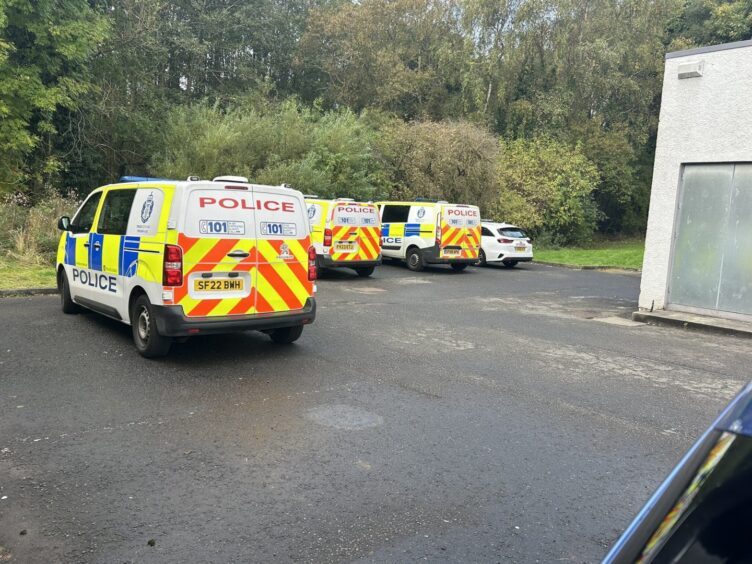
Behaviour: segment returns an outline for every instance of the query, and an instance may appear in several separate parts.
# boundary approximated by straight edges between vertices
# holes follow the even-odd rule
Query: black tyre
[[[375,270],[375,267],[371,266],[373,267],[363,267],[355,268],[356,273],[360,277],[368,277],[372,275]]]
[[[468,264],[466,263],[451,263],[450,265],[453,270],[457,272],[459,272],[463,271],[467,268]]]
[[[296,341],[302,334],[304,326],[302,325],[287,327],[273,330],[268,333],[272,341],[279,344],[290,344]]]
[[[509,268],[514,268],[518,263],[518,261],[510,260],[512,261],[504,261],[503,263],[504,267]]]
[[[422,253],[420,252],[418,248],[414,247],[409,249],[406,257],[406,262],[408,269],[415,272],[419,272],[423,270],[425,266],[425,264]]]
[[[72,314],[79,313],[81,309],[72,299],[70,292],[70,289],[65,272],[61,270],[58,275],[58,287],[61,299],[61,307],[63,312],[67,314]]]
[[[479,258],[477,263],[475,263],[479,266],[487,266],[487,260],[486,255],[483,249],[482,248],[479,252]]]
[[[146,295],[141,295],[136,300],[133,305],[130,318],[132,329],[134,343],[138,352],[145,358],[152,358],[163,357],[168,353],[172,343],[172,339],[159,334],[156,324],[154,314],[154,309]]]

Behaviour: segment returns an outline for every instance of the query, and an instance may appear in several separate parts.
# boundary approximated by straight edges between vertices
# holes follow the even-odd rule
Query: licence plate
[[[226,292],[243,291],[244,284],[244,280],[240,278],[233,279],[227,278],[213,278],[211,279],[200,279],[194,280],[194,291],[199,292],[215,291]]]
[[[337,243],[336,244],[336,250],[339,252],[353,252],[357,249],[355,243],[349,242],[339,242]]]
[[[526,247],[524,246],[516,246],[515,249],[518,252],[524,252],[526,249]]]
[[[454,256],[458,256],[462,253],[460,249],[444,249],[444,253],[445,255]]]

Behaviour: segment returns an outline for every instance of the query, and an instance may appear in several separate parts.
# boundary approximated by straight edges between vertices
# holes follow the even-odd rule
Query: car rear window
[[[361,205],[337,205],[334,210],[333,215],[333,224],[339,226],[368,227],[376,227],[379,223],[377,210],[375,206]]]
[[[516,238],[528,238],[528,236],[524,230],[518,228],[507,227],[503,228],[498,229],[499,234],[505,237]]]

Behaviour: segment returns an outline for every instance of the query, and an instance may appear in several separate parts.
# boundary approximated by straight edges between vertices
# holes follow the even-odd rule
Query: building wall
[[[668,286],[677,199],[682,164],[697,163],[752,162],[752,42],[744,42],[740,47],[709,52],[688,51],[669,55],[666,60],[654,170],[639,302],[640,309],[664,309]],[[704,66],[701,77],[678,79],[679,64],[701,60]]]

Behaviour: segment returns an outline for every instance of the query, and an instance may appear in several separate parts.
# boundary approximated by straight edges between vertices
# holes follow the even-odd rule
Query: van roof
[[[441,200],[423,200],[415,199],[417,200],[395,201],[380,201],[375,203],[378,205],[420,205],[424,206],[443,205],[455,206],[478,207],[471,204],[458,204],[445,201]]]

